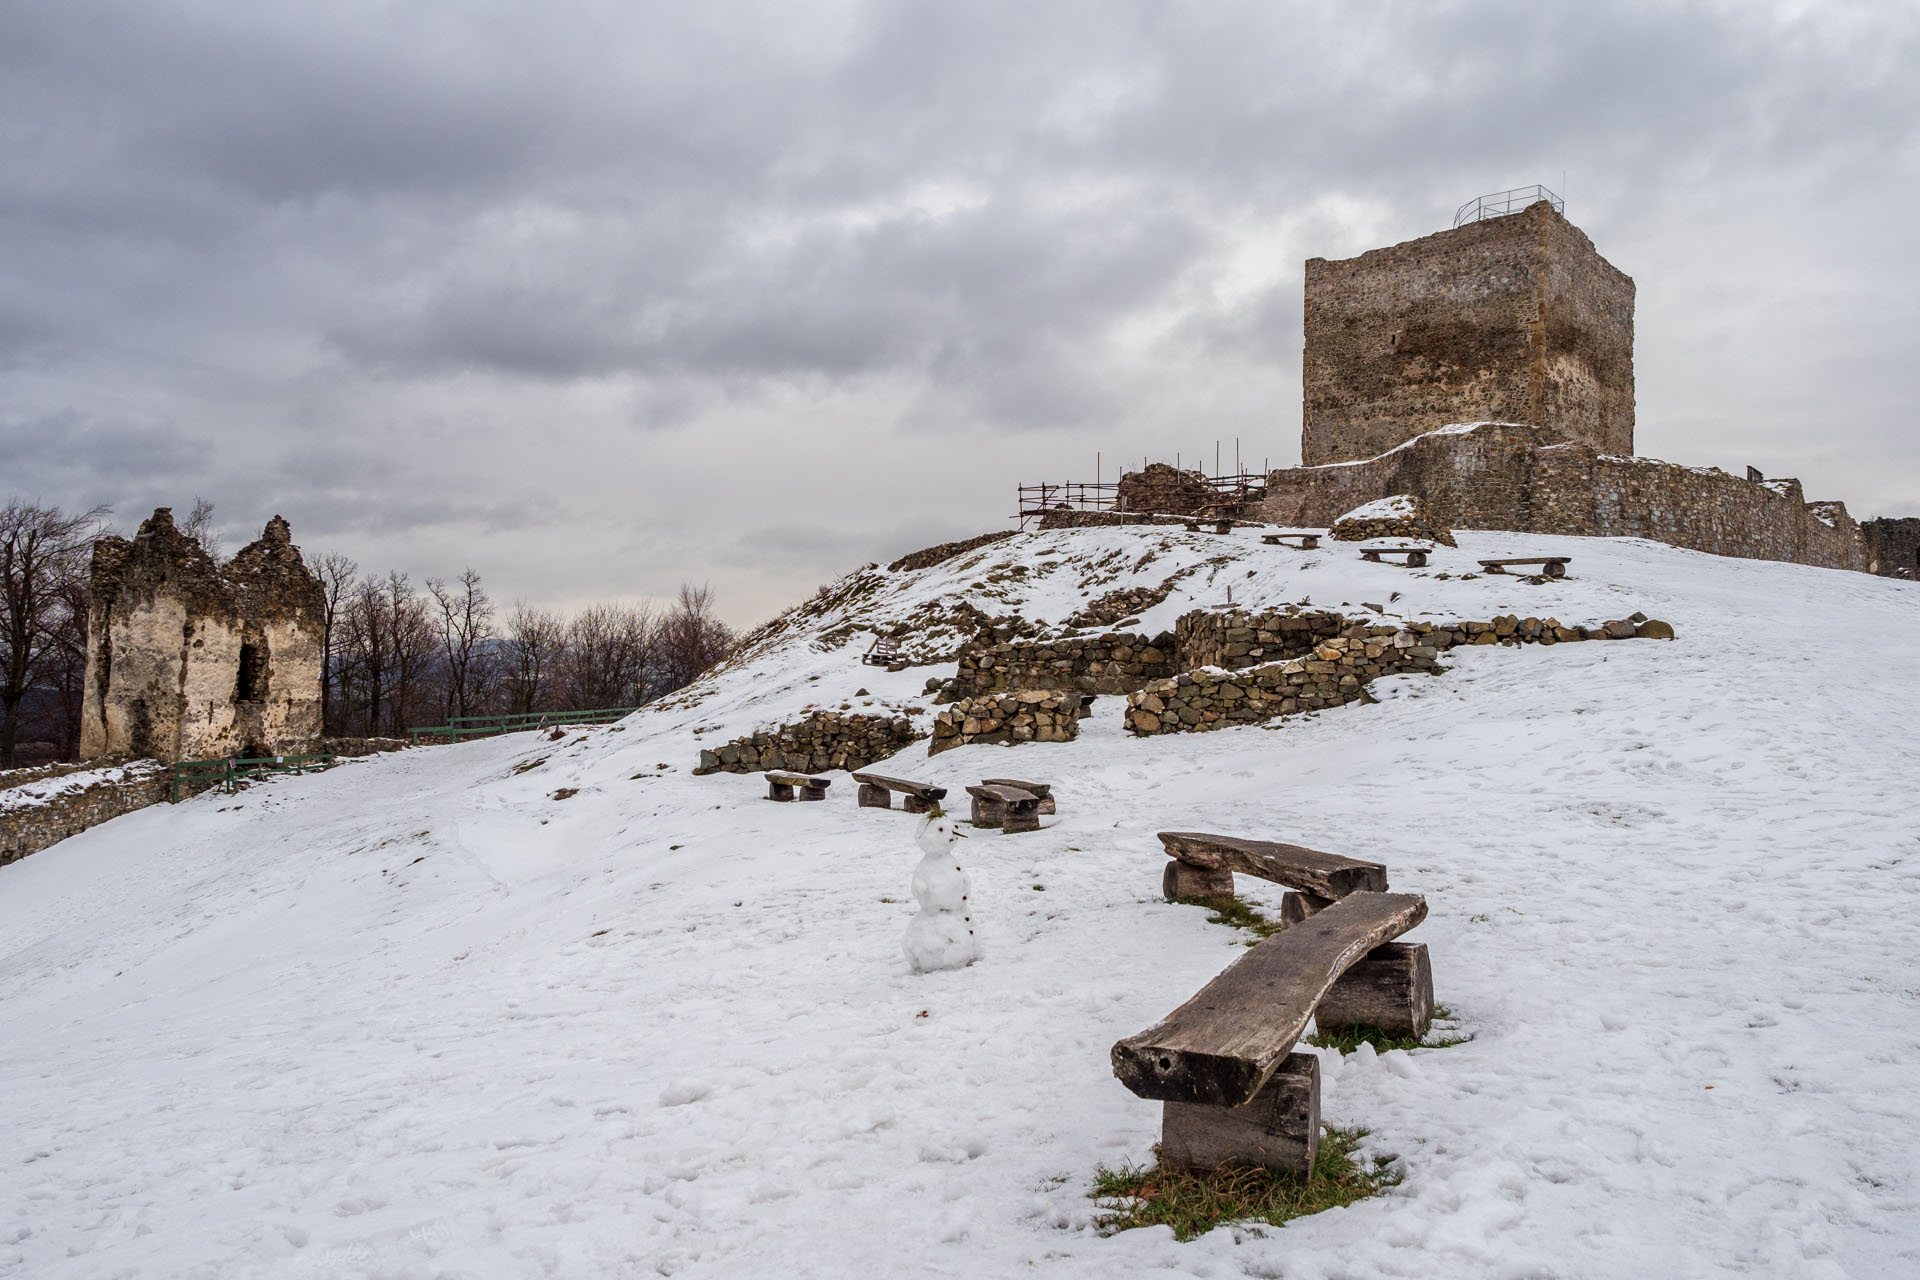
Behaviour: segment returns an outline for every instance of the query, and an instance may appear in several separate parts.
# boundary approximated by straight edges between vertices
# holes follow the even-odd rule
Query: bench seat
[[[1039,799],[1029,791],[996,784],[983,784],[965,788],[972,798],[971,819],[976,826],[997,827],[1009,833],[1039,830]]]
[[[782,802],[800,801],[820,801],[826,799],[826,790],[831,784],[831,779],[781,770],[771,770],[764,773],[769,785],[769,799]]]
[[[947,795],[947,789],[929,784],[895,778],[870,772],[855,772],[850,776],[861,784],[857,803],[862,807],[891,808],[891,792],[903,793],[903,811],[917,813],[926,812]]]

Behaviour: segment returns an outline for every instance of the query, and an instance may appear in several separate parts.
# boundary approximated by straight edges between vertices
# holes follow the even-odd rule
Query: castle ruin
[[[80,751],[83,758],[120,754],[170,761],[302,753],[320,738],[324,593],[290,539],[290,527],[279,515],[268,522],[261,537],[220,566],[196,542],[179,531],[168,508],[159,508],[132,539],[109,537],[96,542],[92,555],[87,666]]]

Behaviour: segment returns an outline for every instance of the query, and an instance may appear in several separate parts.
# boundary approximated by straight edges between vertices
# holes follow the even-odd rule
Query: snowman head
[[[920,826],[915,840],[923,852],[930,854],[939,854],[949,851],[963,834],[957,830],[953,819],[945,813],[936,810],[929,813]]]

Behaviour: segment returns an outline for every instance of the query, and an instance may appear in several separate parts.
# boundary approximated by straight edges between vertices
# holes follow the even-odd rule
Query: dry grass
[[[1187,1241],[1222,1225],[1253,1222],[1279,1226],[1290,1220],[1381,1194],[1400,1181],[1386,1161],[1378,1159],[1363,1165],[1353,1152],[1366,1130],[1326,1128],[1312,1169],[1306,1176],[1256,1168],[1236,1168],[1205,1172],[1160,1168],[1096,1169],[1093,1197],[1102,1209],[1095,1226],[1104,1235],[1137,1227],[1168,1225],[1178,1240]]]

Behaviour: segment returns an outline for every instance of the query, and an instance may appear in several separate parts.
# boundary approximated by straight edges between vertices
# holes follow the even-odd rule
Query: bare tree
[[[180,526],[180,532],[188,539],[198,544],[215,563],[222,563],[225,559],[224,548],[213,522],[215,503],[196,495],[191,513],[185,523]]]
[[[503,683],[508,713],[523,714],[544,709],[554,684],[565,641],[565,627],[555,614],[517,601],[509,618],[505,638]]]
[[[345,609],[350,599],[358,569],[357,563],[342,553],[330,552],[316,558],[313,568],[322,585],[324,596],[322,651],[322,711],[323,733],[338,733],[339,701],[335,689],[346,680],[338,651],[342,638]]]
[[[714,614],[714,595],[710,586],[682,583],[676,603],[659,623],[657,644],[658,694],[684,687],[728,654],[734,642],[733,632]]]
[[[565,653],[561,664],[563,696],[570,710],[635,706],[647,700],[651,692],[656,626],[651,610],[645,606],[602,604],[591,605],[575,616],[567,625]]]
[[[421,695],[426,692],[425,679],[436,653],[436,640],[424,602],[411,586],[408,575],[390,570],[384,588],[393,644],[393,678],[389,685],[388,725],[393,736],[402,736],[413,724]]]
[[[435,620],[445,675],[444,701],[448,715],[465,717],[485,705],[495,684],[496,671],[491,648],[494,608],[478,574],[468,567],[454,588],[437,579],[428,579],[428,587],[435,606]]]
[[[56,507],[10,499],[0,511],[0,769],[15,766],[22,699],[49,678],[61,652],[61,615],[72,607],[74,583],[84,583],[90,545],[107,513],[106,507],[71,515]]]
[[[353,686],[353,710],[362,717],[359,727],[365,736],[377,736],[386,690],[393,668],[393,638],[381,580],[369,575],[354,583],[344,611],[344,669]]]

